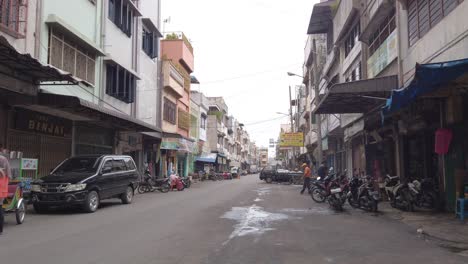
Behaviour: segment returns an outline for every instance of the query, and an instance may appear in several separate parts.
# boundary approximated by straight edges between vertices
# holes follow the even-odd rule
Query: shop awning
[[[173,150],[183,152],[194,153],[198,153],[198,144],[190,140],[185,138],[178,134],[168,133],[163,133],[163,136],[160,149]]]
[[[67,82],[75,85],[78,81],[70,74],[66,73],[66,74],[52,66],[42,64],[41,62],[34,58],[29,54],[23,54],[18,52],[8,41],[4,36],[0,36],[0,73],[12,78],[13,78],[37,85],[43,84],[45,82]]]
[[[92,123],[109,124],[109,125],[126,131],[149,132],[160,132],[160,129],[147,123],[123,113],[88,101],[77,97],[45,93],[39,93],[38,105],[29,106],[30,109],[42,112],[52,111],[56,115],[68,115],[72,120],[81,121],[86,121]]]
[[[324,96],[317,107],[314,112],[316,114],[333,114],[356,113],[366,113],[378,107],[379,105],[383,105],[393,89],[398,88],[398,77],[395,75],[383,77],[337,84],[333,85]]]
[[[434,92],[440,88],[448,86],[450,84],[458,85],[457,81],[465,76],[468,72],[468,58],[460,60],[427,64],[417,64],[415,68],[415,75],[409,85],[401,89],[392,91],[391,96],[386,102],[386,104],[382,111],[384,115],[388,115],[407,106],[420,97]],[[464,85],[467,85],[466,80]]]
[[[197,158],[196,157],[196,162],[212,163],[216,163],[217,155],[216,153],[211,153],[209,154],[205,154]]]
[[[329,28],[333,26],[332,19],[332,6],[336,4],[336,0],[330,0],[325,2],[319,3],[314,5],[307,32],[309,34],[327,33]]]

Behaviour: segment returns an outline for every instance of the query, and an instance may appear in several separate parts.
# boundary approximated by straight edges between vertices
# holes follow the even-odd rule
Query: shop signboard
[[[281,133],[280,136],[280,141],[279,143],[281,148],[286,147],[303,147],[304,145],[304,136],[302,132],[298,132],[296,133]]]
[[[368,78],[373,78],[386,68],[392,61],[396,59],[398,54],[397,43],[397,35],[395,29],[387,38],[367,61],[368,69]]]
[[[44,134],[52,136],[63,137],[70,135],[72,123],[71,121],[53,116],[27,110],[20,110],[16,113],[15,124],[15,129]]]
[[[24,170],[37,170],[38,166],[38,160],[36,159],[23,158],[21,161],[21,169]]]

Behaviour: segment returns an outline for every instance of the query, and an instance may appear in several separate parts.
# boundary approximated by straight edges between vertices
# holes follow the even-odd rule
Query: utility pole
[[[320,75],[321,69],[319,72],[317,58],[318,60],[318,54],[316,45],[316,41],[314,38],[313,43],[313,51],[312,51],[315,56],[315,59],[313,60],[314,64],[314,93],[315,104],[317,108],[319,105],[319,91],[320,79]],[[321,131],[321,116],[320,114],[316,114],[317,132],[317,140],[318,154],[317,161],[319,166],[322,163],[323,157],[322,134]]]
[[[292,133],[294,132],[293,121],[292,101],[291,88],[291,86],[289,86],[289,93],[290,111],[290,120],[291,124],[290,129],[291,129],[290,133]],[[291,159],[291,163],[290,164],[292,170],[294,167],[294,159],[295,158]],[[293,158],[294,156],[294,147],[290,147],[292,148]]]

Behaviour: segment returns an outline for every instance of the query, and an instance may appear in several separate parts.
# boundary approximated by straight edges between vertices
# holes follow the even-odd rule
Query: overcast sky
[[[288,71],[302,75],[302,66],[304,59],[304,48],[307,37],[306,33],[313,5],[319,1],[309,0],[190,0],[162,0],[162,21],[170,16],[170,22],[161,25],[163,31],[183,31],[192,42],[194,48],[195,64],[194,74],[202,84],[198,88],[195,84],[191,89],[199,89],[207,96],[223,96],[229,108],[229,113],[245,125],[251,137],[260,146],[268,146],[269,138],[278,138],[280,123],[288,123],[288,117],[276,114],[276,112],[288,113],[288,87],[301,84],[302,78],[286,76]],[[255,124],[260,121],[275,119],[277,120]]]

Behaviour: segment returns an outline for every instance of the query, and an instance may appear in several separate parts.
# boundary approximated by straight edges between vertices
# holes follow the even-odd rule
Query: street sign
[[[297,132],[299,133],[281,133],[280,136],[280,143],[279,141],[280,147],[303,147],[304,145],[304,137],[302,132]]]

